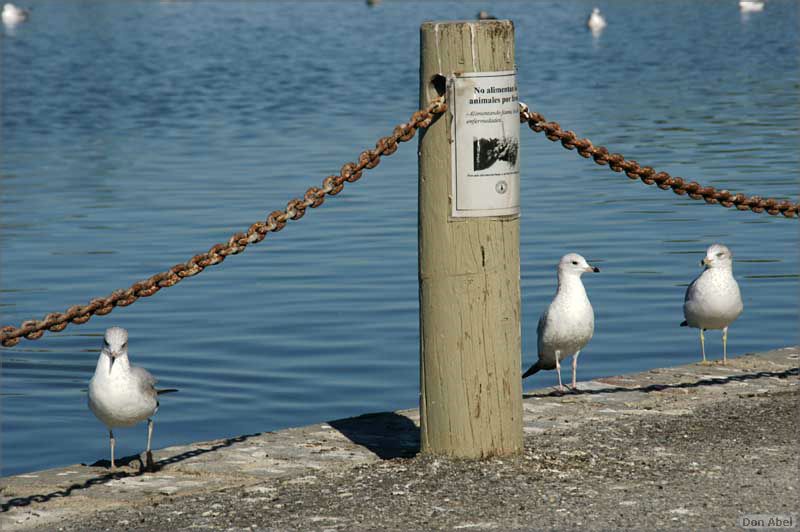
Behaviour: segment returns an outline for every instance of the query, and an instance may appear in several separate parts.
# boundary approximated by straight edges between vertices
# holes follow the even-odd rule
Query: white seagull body
[[[29,16],[29,12],[10,3],[5,3],[2,12],[2,22],[8,26],[14,26],[27,20]]]
[[[739,317],[744,309],[739,287],[732,273],[732,253],[725,245],[713,244],[708,249],[705,257],[700,263],[706,268],[687,288],[683,309],[686,320],[681,325],[700,329],[701,349],[704,363],[706,360],[704,342],[704,331],[708,329],[723,329],[723,363],[727,362],[727,333],[729,325]]]
[[[740,0],[739,3],[740,10],[743,12],[761,12],[764,8],[764,2],[757,0]]]
[[[599,32],[605,28],[607,24],[605,18],[601,14],[599,8],[595,7],[589,17],[587,21],[587,27],[594,33]]]
[[[172,392],[177,390],[157,390],[155,386],[156,380],[146,369],[131,365],[128,356],[127,347],[128,331],[119,327],[113,327],[106,330],[104,346],[98,359],[95,372],[89,384],[89,407],[98,419],[108,427],[111,447],[111,468],[115,467],[114,458],[115,441],[112,428],[121,427],[129,427],[146,420],[148,421],[147,458],[147,468],[152,470],[152,458],[150,448],[153,426],[152,417],[157,412],[159,405],[157,396],[162,393]]]
[[[580,276],[585,272],[599,272],[598,268],[589,265],[583,257],[577,254],[571,253],[561,258],[558,267],[558,287],[555,297],[539,319],[537,330],[538,361],[523,374],[523,379],[541,370],[557,369],[558,374],[559,390],[563,390],[559,362],[569,356],[573,356],[572,367],[572,387],[576,389],[576,372],[578,355],[593,336],[594,328],[594,313]]]

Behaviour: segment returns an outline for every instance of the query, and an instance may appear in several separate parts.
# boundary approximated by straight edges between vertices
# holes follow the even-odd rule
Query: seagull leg
[[[151,451],[151,441],[153,429],[153,422],[151,418],[148,418],[147,435],[146,460],[146,464],[145,469],[152,472],[154,468],[153,467],[153,459]]]
[[[573,391],[577,390],[576,376],[577,364],[578,357],[580,353],[580,350],[573,355],[572,364],[572,387]]]
[[[704,344],[704,329],[700,327],[700,334],[701,348],[703,360],[704,365],[707,362],[706,359]]]
[[[563,393],[564,389],[561,377],[561,367],[559,357],[560,359],[560,351],[557,350],[555,353],[556,367],[558,378],[558,390]]]
[[[724,327],[723,330],[723,365],[727,365],[727,337],[728,327]]]
[[[109,429],[110,444],[110,448],[111,468],[115,470],[114,448],[115,450],[115,440],[112,429]]]

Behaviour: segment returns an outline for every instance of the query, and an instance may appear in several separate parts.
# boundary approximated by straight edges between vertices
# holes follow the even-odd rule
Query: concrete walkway
[[[102,466],[77,465],[0,479],[0,527],[4,530],[174,530],[311,529],[557,529],[737,528],[737,520],[747,514],[790,514],[798,512],[798,400],[800,396],[800,346],[733,358],[727,366],[695,364],[579,383],[581,392],[561,396],[548,389],[526,394],[524,404],[525,453],[519,457],[474,462],[419,456],[418,411],[373,414],[299,428],[167,448],[156,452],[158,472],[140,474],[138,456],[125,459],[115,473]]]

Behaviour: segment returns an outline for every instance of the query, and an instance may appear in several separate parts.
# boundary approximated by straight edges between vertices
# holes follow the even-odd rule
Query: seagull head
[[[706,256],[701,261],[701,265],[707,268],[732,268],[732,253],[727,246],[720,244],[713,244],[707,249]]]
[[[600,272],[599,268],[591,265],[581,255],[574,253],[570,253],[561,258],[558,267],[559,275],[570,274],[579,276],[586,272]]]
[[[128,333],[126,329],[119,327],[111,327],[106,330],[104,338],[104,343],[102,352],[110,358],[109,373],[110,373],[116,358],[127,354],[127,349]]]

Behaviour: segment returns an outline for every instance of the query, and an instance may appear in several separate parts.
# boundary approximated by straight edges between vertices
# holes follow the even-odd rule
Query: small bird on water
[[[729,248],[721,244],[713,244],[707,249],[706,256],[699,263],[706,268],[687,288],[683,309],[685,318],[681,325],[700,329],[700,337],[703,362],[706,362],[704,342],[704,331],[708,329],[723,329],[723,364],[727,363],[727,336],[728,328],[743,312],[743,304],[739,288],[732,271],[732,253]]]
[[[607,24],[605,19],[600,12],[599,8],[594,7],[592,12],[589,17],[587,21],[587,26],[593,33],[597,33],[604,29]]]
[[[537,330],[538,360],[523,375],[523,379],[541,370],[556,369],[558,374],[558,389],[563,392],[560,361],[572,354],[572,388],[576,389],[576,378],[577,360],[581,350],[593,336],[594,326],[594,313],[580,276],[586,272],[599,272],[599,268],[592,266],[579,254],[571,253],[562,257],[558,265],[558,288],[554,298],[539,320]]]
[[[29,13],[26,9],[20,8],[10,3],[4,3],[1,17],[4,24],[11,26],[24,22],[29,18]]]
[[[758,12],[763,11],[764,7],[764,2],[759,0],[740,0],[739,3],[740,11],[744,13],[754,12]]]
[[[151,447],[153,424],[152,418],[159,408],[158,394],[179,391],[175,389],[155,389],[156,380],[148,371],[141,367],[131,365],[128,356],[128,331],[120,327],[111,327],[105,331],[104,344],[97,362],[96,370],[89,384],[89,407],[98,419],[108,427],[110,440],[111,460],[111,468],[115,468],[114,452],[115,444],[113,428],[120,427],[129,427],[147,419],[148,425],[146,455],[146,470],[153,470]]]

